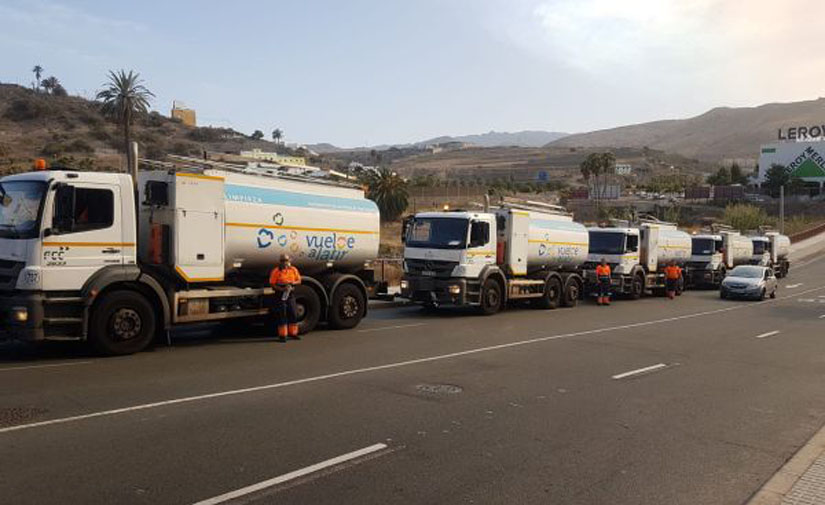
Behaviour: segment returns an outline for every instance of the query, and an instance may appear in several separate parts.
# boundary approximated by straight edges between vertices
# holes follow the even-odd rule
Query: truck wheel
[[[577,306],[580,296],[581,290],[578,282],[574,280],[570,280],[566,286],[563,293],[562,302],[562,306],[567,307],[573,307]]]
[[[300,285],[295,288],[295,295],[297,310],[297,317],[300,334],[305,334],[311,332],[316,326],[320,318],[321,312],[321,304],[320,299],[315,290],[308,286],[304,285]]]
[[[502,298],[501,289],[498,283],[492,279],[488,279],[484,284],[482,288],[480,309],[483,315],[492,315],[498,312],[502,305]]]
[[[536,304],[535,306],[540,309],[555,309],[557,308],[562,297],[562,286],[560,280],[556,277],[552,277],[547,280],[542,298],[535,299]]]
[[[642,297],[644,293],[644,277],[641,275],[636,275],[633,279],[631,285],[631,291],[630,295],[631,299],[636,300]]]
[[[132,291],[115,291],[104,295],[103,300],[99,301],[92,313],[89,329],[89,339],[96,351],[108,355],[124,355],[138,352],[146,348],[151,342],[155,335],[155,314],[152,306],[146,298],[140,294]]]
[[[330,325],[335,329],[349,329],[358,325],[360,321],[364,316],[366,307],[366,301],[361,291],[352,283],[346,282],[338,287],[333,294],[329,318]]]

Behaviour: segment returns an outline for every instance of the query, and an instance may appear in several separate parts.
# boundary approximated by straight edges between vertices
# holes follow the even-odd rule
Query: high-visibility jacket
[[[603,265],[599,264],[596,268],[596,276],[600,278],[605,277],[610,277],[611,275],[611,270],[609,265]]]
[[[682,270],[679,266],[673,265],[665,267],[665,274],[667,279],[673,280],[677,280],[682,276]]]
[[[272,270],[269,280],[271,286],[279,285],[296,285],[301,283],[301,277],[297,268],[293,266],[290,266],[284,269],[277,267]]]

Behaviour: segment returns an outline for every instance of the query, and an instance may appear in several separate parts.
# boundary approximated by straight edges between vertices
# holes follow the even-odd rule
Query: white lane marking
[[[81,365],[93,363],[93,361],[81,361],[77,362],[64,363],[52,364],[35,365],[0,368],[0,372],[12,371],[17,370],[23,370],[45,368],[49,368],[71,366]]]
[[[825,319],[825,315],[821,315],[820,317],[819,315],[819,319]]]
[[[387,444],[379,443],[371,446],[367,447],[291,472],[233,491],[195,503],[194,505],[216,505],[290,481],[319,471],[387,448]]]
[[[803,285],[805,283],[797,283],[793,284],[787,285],[785,287],[789,289],[797,288],[798,287]]]
[[[611,378],[614,380],[618,380],[633,376],[645,374],[658,370],[665,368],[667,368],[668,365],[664,363],[659,363],[657,364],[633,370],[612,376]]]
[[[407,328],[421,326],[427,323],[411,323],[413,324],[408,324],[392,326],[364,329],[356,331],[361,332],[370,332],[386,330],[395,329]]]
[[[776,330],[768,332],[755,336],[757,337],[754,337],[760,339],[769,337],[780,333],[780,331],[779,330]]]
[[[251,393],[317,382],[343,377],[433,362],[465,356],[534,344],[579,336],[598,334],[648,326],[740,310],[788,299],[791,297],[779,297],[749,304],[740,304],[727,307],[655,320],[555,335],[541,337],[432,356],[356,369],[282,382],[179,398],[84,414],[69,417],[52,419],[43,421],[0,428],[0,434],[16,431],[126,413],[217,398]],[[825,289],[825,285],[804,291],[799,294]]]

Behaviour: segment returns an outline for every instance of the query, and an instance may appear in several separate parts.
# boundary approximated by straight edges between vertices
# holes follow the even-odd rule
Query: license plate
[[[424,270],[422,272],[421,270],[421,275],[424,276],[434,277],[436,275],[436,271]]]

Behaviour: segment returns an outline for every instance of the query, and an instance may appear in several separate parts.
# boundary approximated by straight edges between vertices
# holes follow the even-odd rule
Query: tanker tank
[[[573,270],[579,267],[587,260],[589,241],[588,229],[583,225],[574,221],[572,217],[568,215],[529,211],[528,264],[528,270],[549,269]]]
[[[753,243],[751,239],[737,232],[723,231],[721,234],[723,238],[723,244],[725,261],[726,265],[730,268],[740,265],[749,264],[753,256]]]
[[[243,270],[258,270],[269,271],[277,261],[281,253],[290,254],[294,265],[304,273],[311,274],[327,269],[329,264],[334,264],[337,271],[353,272],[364,268],[365,262],[373,260],[378,254],[380,225],[379,210],[374,202],[365,198],[362,189],[226,172],[225,177],[226,254],[225,261],[227,270],[240,263]]]

